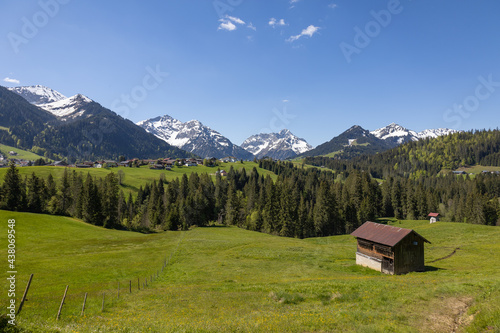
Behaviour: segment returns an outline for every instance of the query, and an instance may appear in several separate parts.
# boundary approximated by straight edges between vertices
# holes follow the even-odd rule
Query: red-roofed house
[[[430,213],[429,212],[428,217],[430,217],[430,222],[431,224],[436,222],[439,221],[439,213]]]

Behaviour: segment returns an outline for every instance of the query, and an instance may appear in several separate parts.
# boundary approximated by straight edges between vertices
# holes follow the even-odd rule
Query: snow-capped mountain
[[[15,92],[0,86],[0,125],[9,128],[9,131],[1,131],[6,142],[14,142],[18,139],[26,144],[32,143],[39,149],[43,149],[49,158],[56,159],[67,158],[68,162],[83,161],[94,161],[100,159],[117,159],[121,156],[143,159],[172,157],[189,158],[195,155],[172,146],[112,111],[81,95],[51,103],[50,108],[53,112],[64,117],[58,117],[36,105],[32,104]],[[85,109],[84,117],[68,118]]]
[[[50,88],[39,85],[34,86],[29,86],[9,88],[8,89],[20,95],[29,102],[49,112],[58,117],[63,121],[73,120],[81,116],[85,113],[85,106],[93,102],[90,98],[80,94],[75,95],[69,98]]]
[[[29,102],[33,104],[37,105],[56,102],[67,98],[60,93],[54,90],[44,86],[38,85],[33,86],[24,86],[9,88],[8,89],[20,95],[24,98]]]
[[[184,123],[167,115],[158,117],[138,122],[137,125],[143,128],[150,133],[172,145],[195,154],[201,157],[212,157],[221,158],[231,156],[241,159],[253,159],[253,155],[242,148],[233,144],[230,140],[223,136],[218,132],[204,125],[197,120],[192,120]]]
[[[365,129],[358,125],[354,125],[339,135],[309,151],[305,152],[300,156],[316,156],[323,155],[338,158],[351,158],[365,153],[368,154],[372,154],[384,151],[390,149],[391,145],[384,140],[378,138]]]
[[[445,128],[431,129],[427,129],[420,132],[416,132],[412,130],[407,129],[395,123],[392,123],[389,125],[370,132],[372,134],[378,138],[386,141],[396,146],[403,143],[410,141],[416,141],[421,139],[430,138],[435,138],[439,136],[451,134],[458,132],[457,130],[449,129]]]
[[[85,106],[93,102],[90,98],[80,94],[67,98],[50,103],[42,104],[37,105],[43,109],[61,118],[61,120],[65,121],[76,118],[82,116],[85,112]]]
[[[285,129],[277,133],[263,133],[251,136],[242,143],[241,147],[254,155],[258,158],[261,158],[266,156],[277,159],[287,159],[303,153],[313,148],[303,139],[296,136],[286,129]]]
[[[444,128],[440,128],[436,129],[427,129],[417,133],[419,139],[431,138],[435,138],[439,136],[447,135],[459,132],[461,132],[457,130]]]

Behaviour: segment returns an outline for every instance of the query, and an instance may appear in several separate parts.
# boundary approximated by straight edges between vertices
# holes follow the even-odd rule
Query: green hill
[[[467,167],[479,165],[488,166],[500,166],[500,130],[488,130],[460,132],[435,138],[429,138],[422,140],[408,142],[397,147],[374,155],[364,155],[356,157],[348,161],[341,161],[319,156],[305,158],[305,163],[318,166],[323,165],[335,170],[349,169],[354,168],[368,170],[377,178],[387,178],[388,176],[419,177],[423,175],[428,176],[435,176],[443,170],[463,170]]]
[[[0,144],[0,152],[7,158],[14,158],[28,160],[36,160],[44,157],[31,152],[10,146],[2,144]],[[12,156],[8,155],[8,151],[13,151],[17,153],[17,155],[16,156]]]
[[[394,146],[376,137],[368,131],[357,125],[355,125],[329,141],[322,144],[313,149],[302,154],[298,157],[305,157],[322,156],[333,157],[343,159],[349,159],[364,154],[374,154],[385,151],[393,147]]]
[[[186,232],[168,232],[148,235],[103,229],[69,218],[0,211],[0,232],[6,236],[7,219],[16,219],[17,288],[22,291],[30,273],[35,275],[26,304],[18,319],[21,326],[37,332],[50,331],[75,332],[164,332],[177,331],[234,332],[313,332],[318,331],[409,332],[500,331],[500,228],[454,223],[438,223],[430,225],[427,221],[405,221],[397,226],[412,228],[433,243],[426,246],[426,272],[395,276],[389,276],[355,265],[356,242],[350,235],[305,239],[282,238],[231,227],[196,228]],[[166,256],[170,263],[148,287],[142,288],[142,281],[159,271]],[[66,285],[70,285],[60,321],[55,318]],[[81,314],[84,292],[88,292],[87,307],[83,318]],[[2,296],[0,306],[4,309],[9,299]],[[5,249],[7,245],[6,237],[1,237],[0,246]],[[101,312],[103,291],[105,295],[105,310]],[[133,281],[131,295],[128,290],[129,281]],[[141,291],[137,287],[137,278],[141,279]],[[5,259],[3,271],[7,271]]]

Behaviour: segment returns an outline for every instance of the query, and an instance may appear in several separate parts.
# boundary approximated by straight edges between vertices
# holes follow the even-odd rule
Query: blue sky
[[[384,1],[362,0],[218,0],[98,1],[58,0],[24,1],[5,0],[0,3],[0,85],[9,86],[42,84],[69,96],[81,93],[135,122],[166,114],[183,121],[197,119],[239,144],[250,135],[287,128],[313,145],[321,144],[355,124],[372,130],[394,122],[417,131],[429,128],[446,127],[466,130],[476,128],[497,128],[500,102],[500,19],[500,2],[493,0],[474,1],[396,0]]]

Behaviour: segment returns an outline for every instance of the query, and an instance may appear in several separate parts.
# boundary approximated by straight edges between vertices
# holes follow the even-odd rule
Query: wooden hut
[[[370,268],[388,274],[402,274],[414,271],[425,271],[424,256],[424,243],[429,241],[411,229],[407,229],[371,222],[366,222],[351,234],[357,238],[356,264]]]

